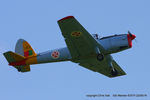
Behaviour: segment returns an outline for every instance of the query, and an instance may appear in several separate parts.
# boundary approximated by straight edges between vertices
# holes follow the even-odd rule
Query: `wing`
[[[114,60],[112,61],[113,67],[117,70],[118,74],[114,76],[114,75],[111,74],[112,69],[109,67],[108,63],[106,58],[102,61],[101,62],[96,59],[97,58],[91,58],[93,59],[89,59],[81,61],[80,61],[79,65],[81,65],[81,66],[91,70],[95,72],[101,73],[102,74],[111,78],[114,77],[125,75],[126,75],[126,74]]]
[[[86,56],[93,55],[95,53],[95,49],[97,45],[100,49],[100,52],[104,52],[105,51],[101,45],[97,43],[97,42],[86,30],[73,16],[69,16],[59,20],[58,23],[63,35],[65,39],[65,41],[71,54],[72,58],[77,58],[84,57],[89,58]]]

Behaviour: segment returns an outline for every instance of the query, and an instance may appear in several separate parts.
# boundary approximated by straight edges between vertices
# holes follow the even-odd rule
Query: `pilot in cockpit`
[[[97,34],[93,34],[93,36],[95,39],[99,39],[99,35]]]

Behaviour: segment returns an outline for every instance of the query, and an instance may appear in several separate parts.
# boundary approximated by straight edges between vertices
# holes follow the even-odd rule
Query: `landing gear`
[[[97,60],[102,61],[104,59],[104,55],[102,54],[98,54],[97,56]]]
[[[111,72],[112,76],[114,76],[118,75],[118,71],[114,68],[112,68]]]

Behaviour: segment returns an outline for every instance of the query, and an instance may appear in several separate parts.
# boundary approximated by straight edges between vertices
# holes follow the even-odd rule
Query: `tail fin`
[[[22,39],[19,39],[17,42],[15,49],[15,51],[16,53],[21,55],[27,58],[29,57],[36,56],[37,55],[32,48],[28,42]]]
[[[29,43],[26,41],[22,39],[19,39],[17,42],[15,49],[15,53],[11,51],[5,52],[4,55],[7,60],[9,63],[9,65],[11,65],[18,69],[18,71],[25,72],[31,71],[30,70],[30,65],[26,65],[25,60],[29,58],[30,57],[36,56],[37,55],[33,50]]]

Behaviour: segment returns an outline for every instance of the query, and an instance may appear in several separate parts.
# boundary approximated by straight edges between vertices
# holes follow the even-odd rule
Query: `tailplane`
[[[9,52],[5,52],[4,55],[5,57],[9,63],[9,65],[13,66],[14,67],[20,72],[26,72],[30,71],[30,65],[26,65],[25,60],[27,59],[25,57],[15,53],[11,51],[7,51]]]

